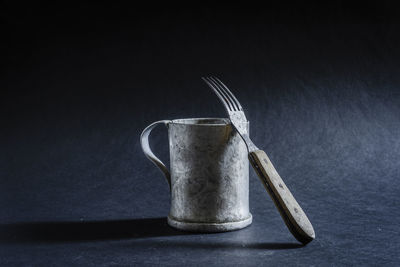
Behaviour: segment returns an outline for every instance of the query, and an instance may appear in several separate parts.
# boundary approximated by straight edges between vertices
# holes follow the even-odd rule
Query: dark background
[[[0,5],[1,36],[0,111],[0,266],[25,265],[41,266],[56,265],[231,265],[398,265],[399,257],[400,75],[400,14],[392,1],[364,2],[360,4],[338,1],[321,4],[281,2],[271,2],[262,7],[231,4],[222,6],[204,3],[188,7],[156,4],[145,7],[103,3],[57,4],[2,1]],[[231,88],[242,104],[251,123],[252,138],[259,147],[264,149],[314,225],[317,238],[304,248],[291,236],[255,174],[250,170],[250,203],[255,222],[242,231],[213,234],[192,234],[173,230],[165,224],[170,202],[167,184],[159,171],[144,157],[139,144],[139,136],[144,127],[156,120],[195,117],[225,117],[223,107],[199,77],[210,74],[217,75]],[[166,130],[161,128],[152,134],[152,145],[161,159],[168,160]]]

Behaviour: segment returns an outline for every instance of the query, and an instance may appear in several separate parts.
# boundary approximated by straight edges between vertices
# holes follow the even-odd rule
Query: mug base
[[[169,225],[174,228],[181,230],[195,232],[221,232],[232,231],[242,229],[248,226],[252,223],[252,216],[249,212],[249,217],[243,220],[239,221],[219,223],[209,223],[195,222],[191,222],[179,221],[168,216],[167,220]]]

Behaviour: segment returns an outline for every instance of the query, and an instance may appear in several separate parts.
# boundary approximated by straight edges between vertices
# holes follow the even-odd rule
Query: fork
[[[242,106],[226,85],[217,78],[212,77],[201,77],[215,93],[223,104],[228,114],[233,127],[241,136],[247,147],[249,160],[265,188],[271,197],[286,225],[295,238],[303,244],[307,244],[315,238],[315,233],[312,225],[305,213],[293,196],[272,164],[269,158],[265,152],[257,148],[251,140],[246,128],[242,122],[247,122]]]

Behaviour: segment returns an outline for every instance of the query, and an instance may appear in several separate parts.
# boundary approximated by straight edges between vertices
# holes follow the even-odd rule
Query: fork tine
[[[216,82],[209,77],[206,77],[207,80],[212,87],[214,91],[215,92],[221,96],[226,104],[229,108],[228,110],[231,111],[235,111],[236,109],[236,108],[233,103],[229,96],[226,93]]]
[[[231,97],[238,108],[239,111],[242,111],[243,110],[241,105],[240,103],[234,95],[221,80],[214,76],[214,80],[218,81],[220,85],[224,88]]]
[[[219,92],[219,91],[214,85],[211,81],[208,80],[208,77],[202,77],[203,81],[205,81],[207,84],[214,92],[221,101],[222,102],[224,106],[227,111],[231,111],[232,109],[229,103],[229,102],[223,94]]]
[[[231,111],[237,111],[237,108],[234,103],[233,100],[227,93],[224,89],[224,88],[219,85],[217,81],[213,80],[213,78],[212,77],[208,77],[208,80],[213,84],[215,89],[216,89],[223,95],[225,99],[228,103],[231,108]]]
[[[220,92],[221,93],[222,93],[229,102],[232,107],[232,111],[237,111],[239,110],[237,106],[235,105],[234,101],[222,86],[212,77],[208,77],[208,78]]]

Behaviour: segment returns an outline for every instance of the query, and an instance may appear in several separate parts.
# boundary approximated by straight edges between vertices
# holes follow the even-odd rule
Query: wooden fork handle
[[[311,223],[304,212],[289,190],[272,164],[265,152],[260,150],[249,153],[249,158],[252,165],[269,194],[273,200],[283,219],[288,228],[295,238],[303,244],[307,244],[315,238],[315,233]]]

